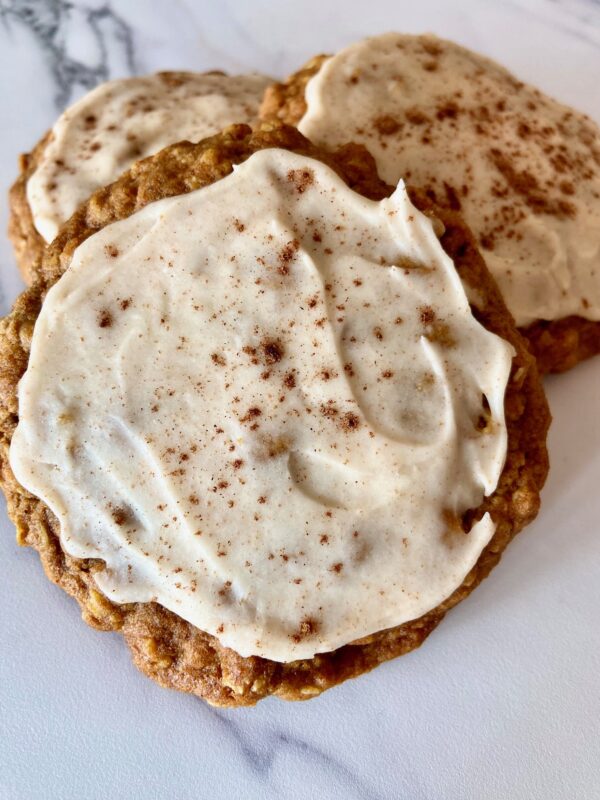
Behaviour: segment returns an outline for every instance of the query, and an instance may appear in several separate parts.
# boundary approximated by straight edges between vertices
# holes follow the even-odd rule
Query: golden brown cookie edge
[[[38,143],[31,153],[23,153],[19,159],[20,174],[9,190],[9,211],[8,236],[13,246],[15,256],[20,273],[26,285],[31,285],[35,279],[36,273],[36,267],[40,262],[46,242],[36,229],[27,196],[26,187],[30,177],[35,171],[43,153],[51,137],[51,133],[47,132]]]

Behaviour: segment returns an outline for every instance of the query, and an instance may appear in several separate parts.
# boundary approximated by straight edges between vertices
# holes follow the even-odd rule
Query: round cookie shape
[[[429,219],[412,205],[402,182],[390,198],[372,202],[351,190],[329,166],[283,149],[266,148],[209,188],[157,202],[94,235],[78,248],[64,277],[49,291],[37,321],[28,367],[19,387],[19,423],[10,448],[11,466],[19,482],[47,503],[59,519],[64,547],[74,556],[100,558],[107,567],[96,579],[103,594],[120,603],[154,599],[243,656],[258,655],[285,663],[336,649],[351,641],[421,616],[449,596],[474,564],[495,530],[489,514],[474,523],[466,537],[456,521],[494,491],[507,454],[504,397],[514,349],[475,320],[451,259],[444,253]]]
[[[355,43],[331,58],[319,56],[285,83],[268,88],[262,107],[263,117],[276,116],[297,127],[319,145],[334,147],[351,140],[365,145],[374,156],[381,176],[392,184],[401,177],[426,192],[436,203],[459,211],[476,236],[488,266],[520,328],[531,341],[543,371],[561,371],[600,349],[600,132],[592,120],[523,83],[494,62],[457,45],[431,36],[415,36],[392,33]]]
[[[135,161],[157,152],[165,146],[179,140],[197,141],[215,133],[231,123],[248,123],[256,118],[259,100],[270,79],[257,74],[230,76],[223,73],[162,72],[152,75],[116,80],[99,85],[63,112],[53,127],[31,153],[21,157],[21,175],[11,190],[11,217],[9,231],[25,281],[30,281],[44,245],[54,238],[59,228],[94,191],[113,181]]]
[[[513,325],[465,227],[453,213],[441,210],[445,231],[441,242],[455,263],[464,285],[476,290],[474,313],[484,326],[508,340],[516,351],[505,401],[508,442],[506,463],[495,491],[464,522],[468,529],[489,511],[496,526],[495,534],[459,588],[439,606],[418,619],[310,659],[283,664],[260,657],[243,657],[155,602],[115,605],[99,592],[93,576],[103,565],[94,559],[70,557],[61,547],[57,520],[47,507],[17,484],[4,458],[2,472],[11,514],[17,523],[20,540],[39,550],[49,576],[77,598],[88,621],[103,628],[123,630],[139,667],[163,684],[190,691],[220,705],[252,704],[269,693],[289,699],[304,699],[418,645],[454,604],[467,595],[495,564],[508,540],[537,513],[540,489],[548,469],[544,441],[549,418],[534,363]],[[373,199],[381,199],[391,191],[377,179],[367,154],[353,147],[336,157],[314,148],[293,129],[268,126],[253,132],[239,125],[204,143],[176,145],[139,164],[114,185],[96,194],[70,221],[46,253],[39,281],[20,298],[4,326],[0,342],[4,355],[0,377],[3,453],[10,441],[18,416],[16,385],[27,364],[31,330],[47,290],[62,276],[78,246],[96,231],[165,196],[180,195],[219,180],[260,149],[282,147],[329,164],[352,185]],[[413,196],[425,211],[431,210],[429,200]]]

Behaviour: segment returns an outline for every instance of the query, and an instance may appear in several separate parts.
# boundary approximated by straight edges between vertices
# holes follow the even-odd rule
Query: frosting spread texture
[[[135,161],[155,153],[169,144],[183,140],[198,141],[220,131],[229,124],[251,122],[256,118],[259,100],[270,79],[257,75],[230,76],[217,73],[171,72],[106,82],[94,89],[65,111],[57,121],[35,171],[27,183],[27,198],[37,230],[48,243],[53,240],[60,227],[95,190],[112,182]]]
[[[476,322],[453,264],[435,236],[430,220],[412,206],[402,182],[391,197],[376,203],[354,193],[322,162],[272,148],[257,153],[210,187],[154,203],[93,235],[78,247],[67,271],[48,293],[35,328],[29,364],[19,388],[19,421],[9,457],[17,480],[49,505],[60,521],[62,547],[73,556],[103,559],[106,568],[94,575],[100,590],[117,603],[156,601],[240,653],[285,661],[309,657],[419,616],[436,606],[458,587],[493,534],[494,524],[487,514],[465,534],[460,516],[495,490],[508,448],[503,403],[513,352],[511,346]]]
[[[353,44],[328,60],[306,87],[307,111],[297,127],[314,142],[331,148],[351,140],[365,144],[375,157],[381,177],[395,185],[400,178],[428,190],[437,200],[459,210],[478,238],[487,262],[518,325],[525,325],[539,319],[555,320],[572,314],[600,321],[600,132],[594,121],[523,83],[494,62],[454,44],[431,36],[413,36],[390,33]]]

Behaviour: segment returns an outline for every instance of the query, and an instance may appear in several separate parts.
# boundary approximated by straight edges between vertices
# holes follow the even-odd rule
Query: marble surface
[[[0,799],[126,797],[132,800],[207,798],[404,798],[411,800],[598,798],[600,766],[600,638],[598,631],[600,540],[598,482],[600,475],[600,363],[600,359],[546,382],[554,418],[550,439],[552,470],[539,519],[515,541],[489,580],[451,615],[420,650],[302,705],[269,700],[250,710],[213,710],[196,699],[162,690],[137,673],[119,636],[94,632],[81,622],[76,604],[45,580],[35,552],[18,549],[4,510],[0,518]],[[434,31],[499,59],[523,78],[600,119],[600,2],[596,0],[468,0],[464,2],[373,0],[367,3],[313,0],[196,1],[0,0],[0,228],[7,227],[6,190],[15,176],[17,154],[33,144],[65,105],[106,78],[165,68],[259,70],[281,77],[316,52],[332,50],[363,35],[387,30]],[[0,240],[0,310],[4,313],[21,286],[9,245],[3,236]]]

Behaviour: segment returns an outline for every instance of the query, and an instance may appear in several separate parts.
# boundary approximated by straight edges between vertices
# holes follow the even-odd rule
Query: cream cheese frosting
[[[231,123],[251,123],[257,116],[258,104],[270,79],[257,74],[231,76],[219,73],[169,72],[102,83],[65,111],[53,127],[50,138],[26,187],[27,197],[36,229],[47,242],[52,241],[61,226],[91,193],[115,180],[137,160],[155,153],[167,145],[183,140],[198,141],[219,131]]]
[[[478,238],[487,264],[497,281],[517,324],[523,326],[539,319],[554,320],[573,315],[600,321],[600,131],[592,120],[523,83],[494,62],[457,45],[431,36],[413,36],[390,33],[353,44],[325,62],[306,87],[307,111],[297,127],[316,144],[333,147],[351,140],[365,144],[375,157],[381,177],[395,185],[400,178],[426,189],[439,200],[458,208]]]
[[[445,254],[428,219],[413,206],[401,181],[392,196],[377,203],[356,194],[323,163],[279,149],[258,151],[225,178],[203,189],[153,203],[91,236],[76,249],[68,270],[48,293],[35,327],[28,367],[19,387],[19,421],[10,449],[10,464],[18,481],[47,504],[60,521],[62,547],[75,557],[103,559],[106,568],[94,575],[100,591],[117,603],[157,601],[244,656],[258,655],[285,662],[332,650],[361,637],[418,617],[444,600],[459,586],[493,534],[495,525],[487,513],[467,534],[460,526],[461,515],[495,490],[508,451],[503,401],[513,354],[512,346],[476,322],[452,260]]]

